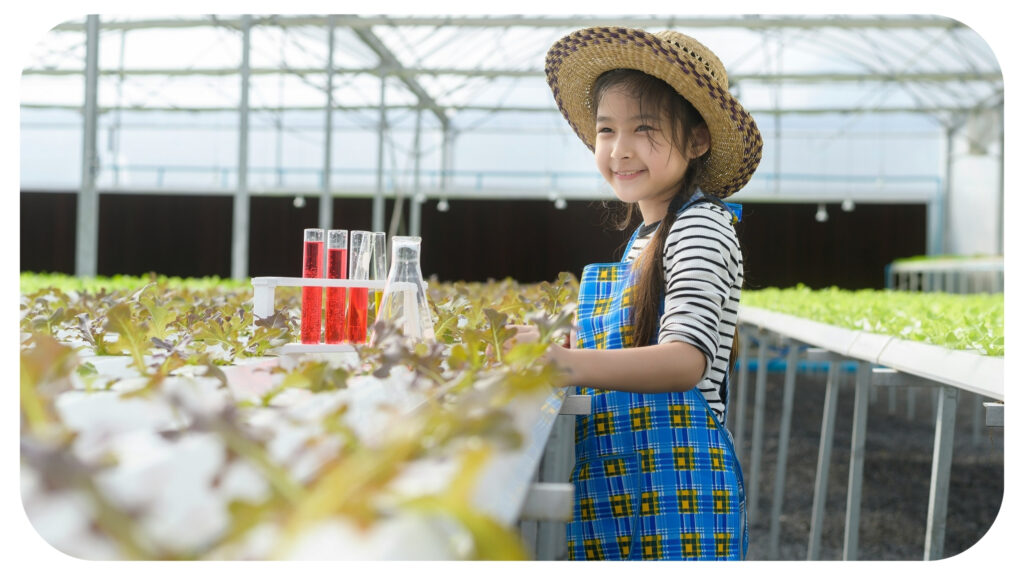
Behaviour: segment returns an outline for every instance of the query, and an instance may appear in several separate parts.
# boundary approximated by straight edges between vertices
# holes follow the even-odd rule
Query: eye
[[[597,133],[612,133],[612,132],[611,128],[604,126],[598,126],[597,129]]]
[[[647,124],[642,124],[637,126],[636,131],[641,132],[652,131],[656,130],[656,128]]]

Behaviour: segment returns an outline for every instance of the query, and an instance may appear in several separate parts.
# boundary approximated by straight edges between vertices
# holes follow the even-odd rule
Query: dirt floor
[[[897,389],[892,403],[888,388],[876,388],[868,413],[858,553],[858,560],[923,560],[937,399],[932,388],[918,388],[910,409],[907,388]],[[801,373],[797,379],[777,558],[770,554],[770,521],[778,448],[784,373],[768,373],[758,515],[751,525],[748,560],[806,560],[826,382],[825,372]],[[943,557],[949,557],[967,550],[985,535],[998,513],[1003,495],[1003,429],[981,426],[979,434],[974,432],[975,405],[981,398],[962,391],[959,397]],[[839,398],[820,555],[821,560],[842,560],[854,395],[854,373],[844,373]],[[741,459],[749,490],[751,479],[750,444],[753,425],[754,373],[748,379],[745,444]],[[736,395],[732,396],[730,409],[736,413]],[[730,427],[736,434],[736,423],[730,420]]]

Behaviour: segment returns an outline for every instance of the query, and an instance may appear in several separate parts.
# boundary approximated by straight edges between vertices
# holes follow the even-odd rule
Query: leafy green
[[[958,350],[974,350],[987,355],[1000,356],[1004,354],[1004,325],[1003,294],[955,294],[939,292],[916,292],[885,290],[842,290],[834,287],[820,290],[813,290],[803,285],[785,289],[771,288],[743,292],[740,305],[766,309],[845,328],[883,334]]]

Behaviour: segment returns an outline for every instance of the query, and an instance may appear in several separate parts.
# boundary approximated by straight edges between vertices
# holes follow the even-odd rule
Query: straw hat
[[[665,81],[694,106],[705,120],[710,133],[711,146],[699,186],[705,194],[725,198],[742,188],[751,178],[761,159],[762,139],[754,120],[728,91],[728,79],[723,65],[714,53],[693,38],[674,31],[651,33],[642,30],[616,27],[595,27],[577,31],[556,42],[547,52],[545,72],[555,99],[563,115],[589,149],[594,150],[595,130],[591,97],[592,86],[599,75],[607,71],[620,68],[639,70]]]

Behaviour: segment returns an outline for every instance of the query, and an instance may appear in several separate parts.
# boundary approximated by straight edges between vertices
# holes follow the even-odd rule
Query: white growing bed
[[[94,476],[98,490],[115,505],[144,511],[134,527],[164,550],[183,552],[205,549],[218,540],[229,524],[228,500],[265,499],[269,488],[265,478],[243,459],[231,463],[213,487],[213,475],[226,466],[224,445],[213,433],[191,432],[172,441],[161,434],[187,427],[191,416],[217,416],[225,406],[251,400],[257,404],[240,411],[249,429],[270,437],[267,446],[271,458],[286,467],[297,482],[309,477],[330,457],[338,442],[321,436],[320,418],[342,404],[349,406],[344,418],[363,442],[372,443],[377,436],[419,408],[433,391],[425,386],[412,384],[412,375],[395,368],[388,379],[353,376],[345,389],[316,393],[290,388],[261,408],[258,400],[285,376],[268,371],[272,366],[295,361],[297,357],[285,355],[248,360],[222,369],[229,380],[226,387],[214,378],[193,374],[168,378],[154,395],[126,399],[122,394],[142,385],[145,380],[133,372],[126,357],[90,357],[100,375],[121,378],[110,390],[86,390],[81,379],[56,399],[60,421],[78,434],[71,448],[86,463],[114,454],[117,465]],[[272,555],[278,534],[274,525],[257,526],[241,544],[212,549],[199,558],[231,559],[460,559],[468,552],[466,535],[454,523],[411,514],[388,516],[364,531],[343,520],[328,520],[305,533],[282,555]],[[526,501],[541,456],[564,395],[564,390],[519,396],[509,407],[524,444],[516,450],[493,450],[473,496],[474,506],[507,526],[514,526]],[[125,558],[119,549],[91,532],[88,525],[94,511],[84,498],[66,493],[56,497],[42,489],[42,479],[32,468],[22,465],[22,499],[30,522],[52,547],[76,557],[101,560]],[[394,484],[397,496],[439,492],[449,484],[457,462],[437,458],[414,461]],[[329,354],[333,361],[347,363],[359,360],[354,352]],[[315,448],[305,444],[315,439]]]

